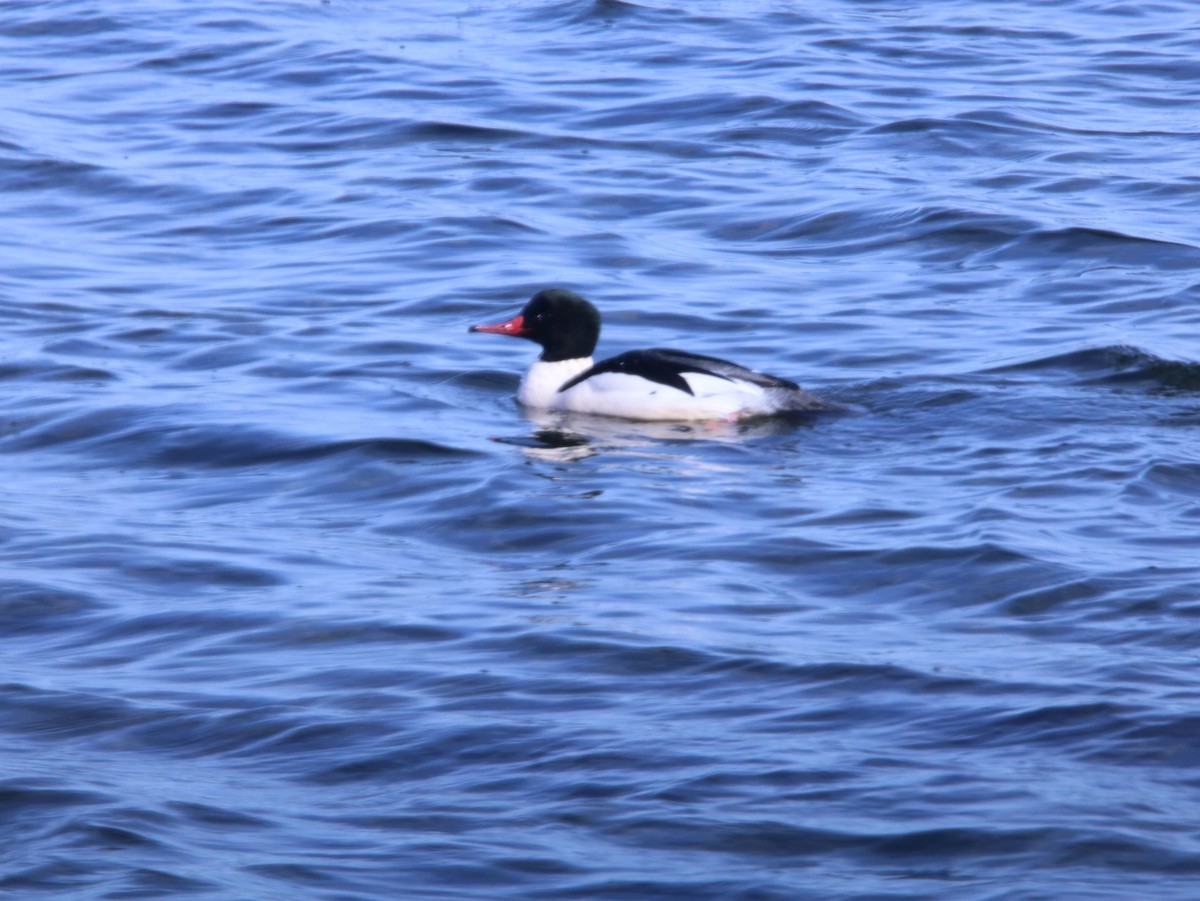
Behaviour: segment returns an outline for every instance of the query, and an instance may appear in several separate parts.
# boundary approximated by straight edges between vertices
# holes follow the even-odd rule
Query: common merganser
[[[791,381],[758,372],[724,360],[671,349],[634,350],[593,364],[592,356],[600,333],[600,313],[590,302],[568,290],[550,289],[537,292],[516,316],[502,324],[473,326],[468,331],[524,337],[542,346],[542,353],[522,377],[517,397],[523,406],[649,421],[733,420],[790,412],[836,411],[840,408],[823,400]]]

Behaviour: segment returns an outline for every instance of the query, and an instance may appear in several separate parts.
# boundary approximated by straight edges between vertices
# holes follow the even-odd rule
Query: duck
[[[594,305],[575,292],[557,287],[538,291],[515,316],[503,323],[471,326],[469,332],[503,335],[528,339],[541,346],[542,352],[521,378],[516,400],[524,407],[645,421],[680,422],[712,420],[734,421],[777,414],[833,412],[841,408],[800,387],[795,381],[765,374],[719,358],[666,348],[627,351],[596,363],[592,359],[601,331],[601,315]]]

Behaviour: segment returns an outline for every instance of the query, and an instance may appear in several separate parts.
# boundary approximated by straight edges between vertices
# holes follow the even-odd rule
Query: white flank
[[[634,420],[695,421],[761,415],[776,412],[777,408],[762,387],[751,383],[694,373],[682,374],[694,393],[689,394],[678,389],[634,375],[623,373],[603,373],[593,376],[563,392],[558,390],[561,385],[591,366],[590,358],[551,363],[536,361],[522,379],[518,399],[522,404],[536,408],[620,417]]]

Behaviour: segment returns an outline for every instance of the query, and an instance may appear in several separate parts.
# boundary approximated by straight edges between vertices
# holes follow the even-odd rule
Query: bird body
[[[718,358],[665,348],[631,351],[593,364],[592,356],[600,331],[600,315],[592,304],[572,292],[552,288],[536,294],[517,316],[502,324],[471,327],[471,331],[524,337],[541,345],[544,351],[522,377],[517,399],[524,405],[538,409],[559,410],[648,421],[687,421],[748,418],[790,412],[819,412],[839,409],[789,380],[767,375]]]

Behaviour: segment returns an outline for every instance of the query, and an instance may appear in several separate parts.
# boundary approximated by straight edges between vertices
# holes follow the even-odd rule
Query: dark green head
[[[589,301],[571,291],[562,289],[546,289],[535,294],[516,317],[502,324],[474,326],[469,331],[510,335],[530,339],[543,347],[541,359],[548,362],[591,357],[600,334],[600,313]]]

